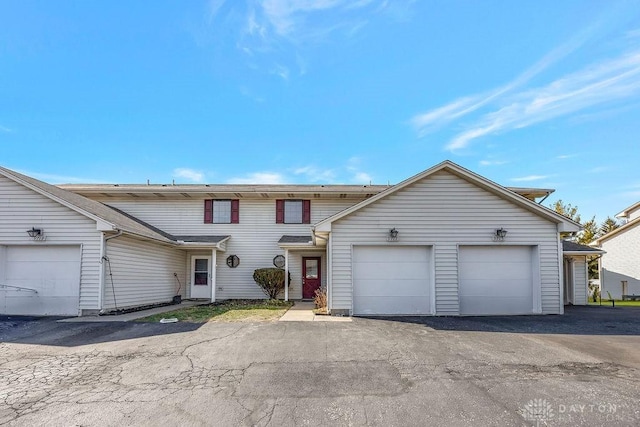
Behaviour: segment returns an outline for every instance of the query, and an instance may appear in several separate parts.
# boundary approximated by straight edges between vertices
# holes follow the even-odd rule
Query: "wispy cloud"
[[[289,77],[290,72],[288,67],[278,64],[277,64],[271,69],[271,74],[279,76],[281,78],[286,81],[290,78]]]
[[[497,166],[505,164],[509,163],[507,162],[509,161],[502,160],[484,159],[486,160],[482,160],[478,163],[482,166]]]
[[[591,28],[579,34],[549,53],[513,80],[494,90],[457,99],[450,103],[427,112],[416,115],[411,119],[411,123],[421,137],[451,122],[467,115],[494,101],[525,84],[555,63],[580,47],[590,36]],[[479,131],[468,134],[472,137]]]
[[[0,132],[11,133],[13,132],[13,130],[7,127],[0,125]]]
[[[359,157],[355,156],[349,159],[346,166],[346,169],[351,175],[350,181],[355,183],[362,184],[369,184],[373,183],[373,176],[366,172],[362,171],[361,165],[363,160]]]
[[[578,154],[563,154],[555,157],[555,159],[559,160],[563,160],[573,158],[578,156]]]
[[[539,76],[553,65],[583,46],[597,32],[599,24],[587,28],[567,42],[555,49],[513,80],[491,91],[461,97],[444,105],[416,115],[409,120],[419,138],[432,133],[453,122],[460,122],[464,129],[451,137],[445,148],[451,151],[464,149],[475,140],[482,137],[531,126],[536,124],[598,107],[609,108],[614,102],[628,99],[640,93],[640,49],[631,50],[596,62],[537,87],[531,88],[526,87],[534,78]]]
[[[596,166],[586,171],[589,173],[594,173],[592,174],[605,172],[609,170],[609,167],[605,166]]]
[[[257,95],[250,89],[246,86],[240,86],[239,90],[241,94],[245,97],[250,99],[258,103],[264,103],[266,99],[264,97]]]
[[[313,182],[320,182],[333,183],[336,177],[336,172],[332,169],[325,169],[317,167],[312,165],[301,167],[293,170],[293,174],[299,176],[301,175],[306,177],[308,181]]]
[[[54,174],[42,173],[16,169],[17,172],[51,184],[77,184],[81,183],[92,184],[106,183],[106,180],[100,180],[93,178],[86,178],[74,176],[60,175]]]
[[[192,169],[186,168],[175,168],[172,175],[175,178],[182,178],[195,183],[201,183],[204,178],[204,173]]]
[[[500,132],[526,127],[595,106],[636,95],[640,90],[640,50],[592,66],[554,81],[545,86],[517,93],[508,99],[508,105],[485,114],[467,130],[455,136],[445,147],[450,150],[465,148],[475,139]]]
[[[364,184],[370,184],[374,181],[371,175],[365,172],[358,172],[353,175],[353,180],[355,183]]]
[[[513,178],[512,177],[511,181],[516,182],[527,182],[543,180],[549,178],[549,175],[530,175],[521,177]]]
[[[252,172],[254,173],[249,173],[241,177],[235,177],[228,180],[227,183],[232,184],[283,184],[287,183],[285,178],[282,174],[274,172]]]
[[[414,0],[355,0],[250,0],[246,2],[235,2],[220,0],[210,0],[205,13],[205,25],[215,35],[205,38],[209,40],[222,41],[228,46],[236,46],[242,57],[251,68],[279,76],[285,81],[295,74],[294,69],[303,76],[309,68],[306,51],[314,45],[347,40],[357,36],[377,17],[381,16],[398,20],[396,16],[401,11],[404,18],[410,16]],[[197,40],[203,39],[200,31],[195,35]]]

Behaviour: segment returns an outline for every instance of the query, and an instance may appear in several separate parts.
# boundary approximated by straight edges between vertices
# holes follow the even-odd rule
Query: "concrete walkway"
[[[316,315],[312,312],[316,305],[312,302],[304,301],[296,301],[292,307],[278,320],[281,321],[285,321],[304,322],[313,321],[346,322],[352,322],[352,317],[342,317],[326,315]]]
[[[65,319],[58,320],[58,322],[68,323],[89,322],[126,322],[157,314],[170,312],[176,310],[190,307],[198,305],[208,304],[203,301],[183,300],[181,304],[175,305],[170,305],[143,310],[128,313],[113,315],[91,316],[74,317]],[[168,315],[169,319],[172,316]]]

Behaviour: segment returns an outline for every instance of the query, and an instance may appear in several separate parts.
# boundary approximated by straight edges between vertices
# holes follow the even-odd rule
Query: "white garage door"
[[[0,310],[3,314],[24,315],[78,315],[79,301],[80,266],[80,248],[76,246],[7,246],[5,251],[4,270],[0,289]]]
[[[410,246],[396,247],[355,246],[353,250],[353,311],[355,315],[414,315],[431,314],[431,279],[431,261],[430,248]]]
[[[534,312],[533,259],[533,248],[528,246],[503,246],[497,247],[469,246],[459,248],[459,289],[460,313],[466,315],[530,314]]]

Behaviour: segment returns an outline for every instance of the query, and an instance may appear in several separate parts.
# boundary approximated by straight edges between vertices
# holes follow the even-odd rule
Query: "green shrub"
[[[266,295],[272,300],[277,299],[277,296],[284,290],[285,282],[285,270],[277,268],[262,268],[254,271],[253,277],[254,281],[258,284]]]

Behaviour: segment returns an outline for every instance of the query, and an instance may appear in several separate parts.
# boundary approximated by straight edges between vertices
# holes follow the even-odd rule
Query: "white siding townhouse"
[[[622,299],[623,295],[640,295],[640,201],[618,213],[616,217],[624,220],[625,224],[595,240],[592,244],[602,249],[606,254],[601,257],[600,267],[601,294],[605,299],[609,294],[616,299]]]
[[[276,265],[289,271],[292,279],[283,296],[288,299],[309,299],[319,287],[326,288],[331,314],[362,315],[460,315],[563,314],[564,303],[586,304],[586,279],[579,268],[566,275],[567,258],[582,255],[564,251],[559,232],[577,232],[581,226],[534,201],[554,190],[508,189],[447,160],[394,186],[317,185],[51,185],[0,167],[0,314],[86,315],[171,301],[174,295],[206,301],[265,297],[252,278],[254,269]]]

